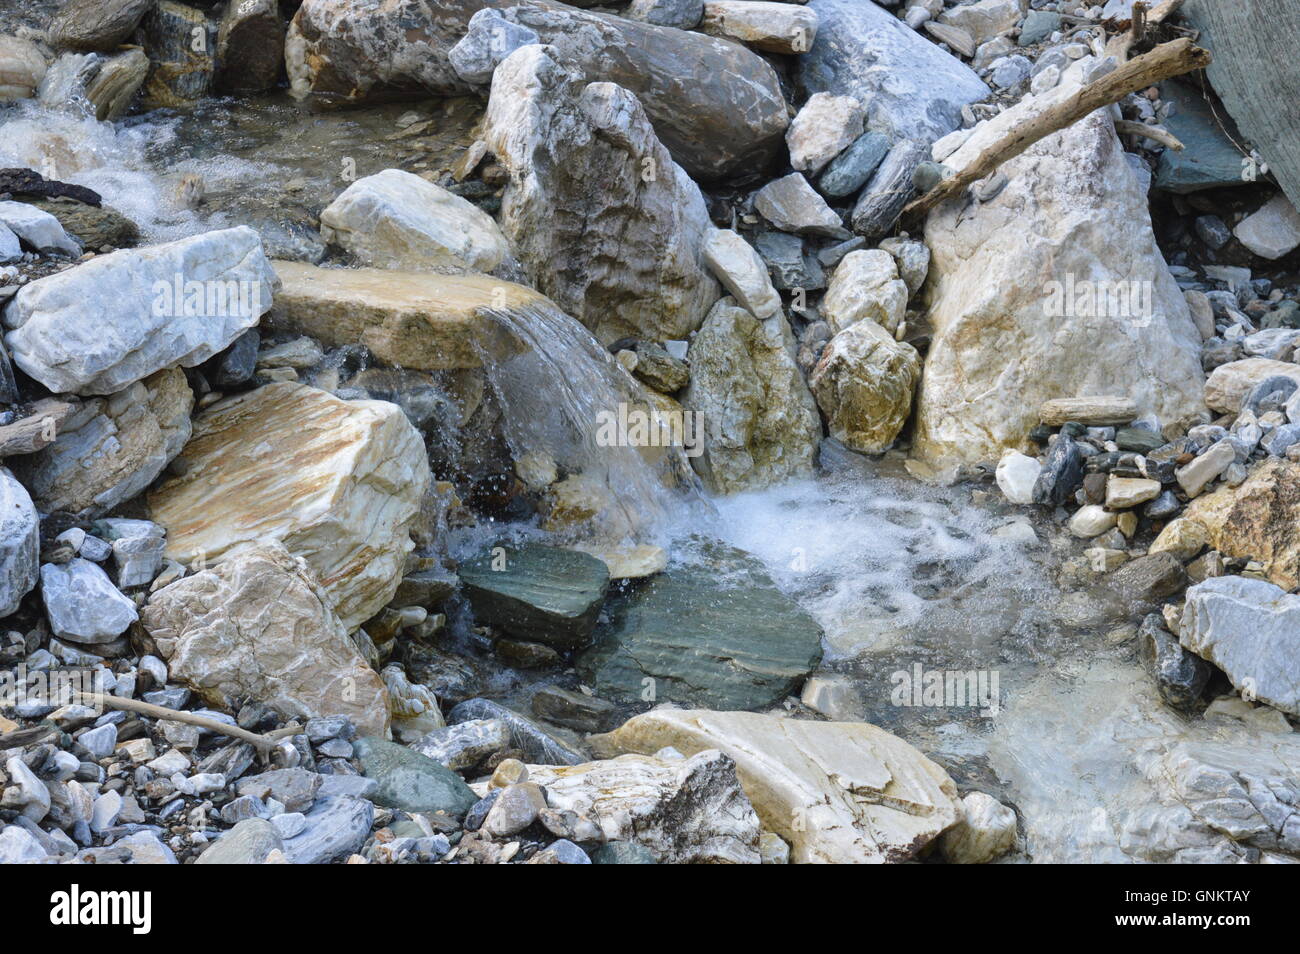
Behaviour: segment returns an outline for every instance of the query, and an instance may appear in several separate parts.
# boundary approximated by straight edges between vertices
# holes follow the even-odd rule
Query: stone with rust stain
[[[354,629],[390,602],[401,578],[406,554],[413,548],[409,532],[431,478],[422,440],[397,405],[379,401],[343,401],[321,390],[294,383],[275,383],[213,405],[194,419],[194,435],[182,453],[186,473],[162,485],[148,499],[154,520],[168,529],[168,558],[187,564],[219,561],[239,548],[276,539],[311,566],[347,629]]]
[[[1290,591],[1300,585],[1300,463],[1274,458],[1265,461],[1252,471],[1245,482],[1235,488],[1227,486],[1193,500],[1182,517],[1206,528],[1209,546],[1227,556],[1259,561],[1270,581]]]

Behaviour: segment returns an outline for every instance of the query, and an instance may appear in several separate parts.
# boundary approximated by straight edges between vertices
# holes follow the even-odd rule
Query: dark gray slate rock
[[[1144,663],[1155,680],[1160,695],[1167,704],[1178,710],[1191,713],[1197,712],[1203,707],[1205,690],[1214,668],[1203,659],[1183,648],[1178,639],[1165,629],[1162,616],[1156,612],[1145,617],[1139,631],[1139,649]]]
[[[1038,504],[1060,506],[1070,499],[1083,480],[1084,466],[1083,454],[1076,442],[1062,432],[1049,450],[1038,478],[1033,489],[1033,501]]]
[[[822,629],[807,613],[780,592],[756,557],[723,545],[710,545],[705,556],[706,564],[675,565],[628,593],[611,599],[608,607],[610,622],[598,631],[596,645],[577,659],[578,672],[597,694],[618,703],[661,702],[724,710],[751,710],[771,705],[794,691],[822,659]]]
[[[1186,146],[1181,152],[1169,148],[1163,152],[1157,166],[1154,187],[1168,192],[1184,194],[1206,189],[1246,184],[1242,177],[1242,154],[1234,145],[1228,134],[1240,138],[1229,117],[1220,109],[1218,120],[1200,93],[1187,85],[1171,81],[1161,85],[1161,97],[1173,104],[1173,109],[1163,125]],[[1228,132],[1224,132],[1223,121],[1228,124]]]
[[[227,4],[218,31],[214,86],[219,92],[240,93],[265,91],[276,85],[283,69],[286,22],[281,18],[278,0],[240,0]]]
[[[806,291],[819,290],[826,287],[825,273],[816,258],[806,252],[803,240],[798,236],[782,232],[770,231],[756,235],[754,246],[768,268],[774,287],[780,290],[802,289]]]
[[[1188,578],[1179,560],[1169,552],[1160,552],[1141,557],[1124,564],[1110,574],[1108,582],[1128,604],[1135,606],[1159,601],[1178,593],[1188,584]]]
[[[576,765],[588,760],[586,756],[553,737],[528,718],[492,700],[477,698],[464,701],[453,707],[446,717],[449,724],[457,724],[472,720],[500,720],[509,727],[511,734],[511,747],[523,751],[526,761],[533,764]]]
[[[890,12],[875,3],[858,0],[812,0],[806,6],[819,16],[818,30],[811,51],[799,57],[798,81],[809,94],[824,91],[857,98],[867,111],[867,128],[884,134],[892,140],[911,138],[928,144],[959,127],[961,106],[983,100],[991,94],[988,88],[970,68],[912,30]]]
[[[379,787],[371,799],[376,805],[411,812],[443,812],[460,818],[477,801],[477,797],[457,774],[434,760],[398,744],[375,738],[360,738],[354,744],[354,756],[359,759],[363,774],[377,782]]]
[[[1033,10],[1028,13],[1022,27],[1018,42],[1021,47],[1037,44],[1044,41],[1054,32],[1061,28],[1062,18],[1060,14],[1054,11],[1040,10]]]
[[[322,776],[302,768],[287,768],[272,771],[240,780],[237,786],[238,796],[253,795],[260,798],[268,795],[284,805],[287,812],[307,812],[315,802],[322,783]]]
[[[871,243],[890,233],[903,208],[911,198],[914,192],[913,179],[916,169],[928,157],[928,150],[922,143],[911,140],[901,140],[893,146],[860,194],[851,215],[851,224],[855,232]]]
[[[877,132],[867,131],[855,141],[829,164],[818,180],[817,187],[825,196],[836,197],[847,196],[861,188],[884,159],[890,148],[889,138]]]
[[[374,806],[369,800],[345,796],[321,798],[311,812],[306,815],[306,826],[299,834],[284,840],[284,851],[291,864],[324,864],[347,858],[360,849],[368,837],[374,821]]]
[[[1300,206],[1300,156],[1294,148],[1300,137],[1300,111],[1280,104],[1300,103],[1300,60],[1296,58],[1295,40],[1300,34],[1300,6],[1278,0],[1266,3],[1233,3],[1220,0],[1189,0],[1180,10],[1190,25],[1201,31],[1198,43],[1212,52],[1213,60],[1207,71],[1211,83],[1244,136],[1258,148],[1293,204]]]
[[[703,15],[703,0],[634,0],[624,11],[624,16],[651,24],[688,30],[698,25]]]
[[[516,548],[491,548],[459,566],[458,573],[477,620],[519,638],[567,650],[587,646],[609,584],[608,567],[599,559],[579,551],[532,544]]]
[[[611,728],[618,709],[611,703],[598,697],[551,686],[540,688],[534,695],[531,704],[533,713],[540,718],[555,724],[581,732],[594,733],[605,731]]]

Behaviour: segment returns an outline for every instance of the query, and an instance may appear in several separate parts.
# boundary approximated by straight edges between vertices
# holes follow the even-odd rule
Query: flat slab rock
[[[901,739],[867,723],[826,723],[739,712],[664,709],[637,716],[612,733],[591,737],[594,750],[605,755],[620,752],[654,752],[668,745],[688,756],[714,748],[734,759],[738,776],[765,828],[777,833],[790,844],[793,863],[877,863],[906,861],[961,817],[956,786],[944,770]]]
[[[588,645],[609,585],[609,568],[599,559],[581,551],[537,545],[515,548],[495,547],[460,565],[458,573],[478,622],[488,624],[520,638],[550,645],[558,649],[573,649]]]
[[[188,466],[184,475],[168,481],[148,497],[153,519],[167,529],[167,558],[189,565],[200,559],[211,564],[237,548],[277,540],[312,567],[349,632],[386,605],[399,585],[406,555],[412,548],[409,532],[431,478],[422,438],[396,405],[379,401],[343,401],[324,391],[294,383],[275,383],[214,404],[194,419],[194,435],[181,454]]]
[[[597,630],[596,644],[575,661],[580,674],[597,695],[619,703],[643,701],[647,686],[653,686],[654,701],[737,709],[755,709],[776,703],[794,690],[822,659],[822,629],[807,613],[781,593],[756,558],[732,547],[711,546],[703,565],[674,565],[628,593],[611,597],[606,605],[610,622]]]

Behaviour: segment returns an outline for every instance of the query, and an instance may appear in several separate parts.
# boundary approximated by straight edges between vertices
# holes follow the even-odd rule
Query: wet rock
[[[13,36],[0,36],[0,103],[32,98],[46,73],[47,65],[43,55],[35,44],[28,40]]]
[[[990,93],[972,70],[911,30],[891,12],[873,3],[859,3],[854,0],[812,0],[806,7],[819,17],[817,39],[810,51],[799,58],[798,79],[807,91],[853,96],[867,109],[867,128],[897,140],[906,138],[930,142],[960,126],[962,106],[985,99]]]
[[[365,775],[379,783],[379,787],[371,799],[378,805],[410,812],[444,812],[454,817],[461,818],[478,799],[456,773],[432,759],[392,742],[367,737],[358,739],[354,744],[354,752]]]
[[[703,259],[717,278],[736,300],[757,319],[767,319],[781,310],[781,300],[774,288],[763,261],[753,247],[737,233],[728,229],[710,229],[702,246]]]
[[[273,88],[278,83],[284,61],[284,46],[287,24],[280,15],[278,0],[242,0],[237,3],[229,3],[221,19],[217,37],[214,86],[220,92],[240,93],[259,92]]]
[[[310,565],[344,626],[351,631],[389,602],[400,580],[403,561],[413,545],[408,535],[431,479],[422,439],[396,405],[375,401],[342,401],[325,392],[293,383],[270,384],[211,406],[194,419],[194,435],[182,454],[188,469],[149,495],[152,518],[168,530],[168,558],[184,564],[219,561],[235,549],[251,543],[277,541]],[[275,467],[268,467],[268,454],[274,453]]]
[[[94,206],[67,198],[30,200],[31,205],[54,216],[67,233],[87,248],[98,249],[108,245],[116,248],[131,247],[139,241],[140,234],[137,226],[123,214],[107,206]]]
[[[529,719],[489,699],[475,698],[457,704],[448,714],[448,722],[453,725],[472,720],[498,720],[506,724],[510,731],[510,747],[522,751],[526,760],[531,763],[562,765],[575,765],[585,760],[584,756],[546,732]]]
[[[925,230],[932,257],[929,282],[934,333],[918,403],[916,453],[929,463],[973,461],[1024,445],[1043,400],[1070,395],[1122,394],[1135,401],[1139,413],[1154,412],[1161,421],[1185,420],[1202,412],[1201,340],[1180,289],[1166,267],[1151,230],[1145,191],[1126,159],[1108,115],[1098,113],[1040,142],[1003,167],[1011,182],[997,197],[972,207],[956,201],[934,211]],[[1069,96],[1080,80],[1073,66],[1057,91],[1021,103],[984,125],[945,162],[955,169],[964,168],[998,131],[1027,120],[1048,101]],[[1130,298],[1128,307],[1081,308],[1071,273],[1150,290],[1150,309]]]
[[[1003,493],[1011,502],[1019,504],[1029,504],[1034,502],[1033,496],[1035,487],[1043,466],[1034,458],[1012,451],[1006,451],[996,467],[995,479]]]
[[[576,731],[588,733],[606,731],[615,717],[616,707],[611,703],[597,697],[552,686],[540,688],[533,696],[531,706],[534,714],[544,720]]]
[[[1013,849],[1017,833],[1017,819],[1014,811],[983,792],[971,792],[962,799],[960,821],[940,837],[940,849],[951,864],[985,864],[995,860]]]
[[[894,143],[860,192],[850,216],[852,230],[873,243],[892,232],[902,210],[914,193],[913,179],[915,171],[926,157],[927,151],[922,143],[911,139],[903,139]]]
[[[685,362],[674,357],[654,342],[641,341],[636,343],[633,349],[637,357],[637,363],[632,373],[637,379],[664,394],[674,394],[689,383],[689,368]]]
[[[904,319],[909,292],[906,283],[900,279],[895,259],[887,252],[877,249],[850,252],[836,267],[821,306],[821,313],[834,332],[839,332],[861,320],[875,321],[892,336],[896,336]]]
[[[811,49],[816,36],[818,20],[817,15],[812,9],[794,4],[761,0],[704,0],[702,18],[698,25],[699,32],[736,41],[766,52],[786,54],[802,54]]]
[[[203,11],[169,0],[157,0],[144,16],[140,26],[144,49],[152,65],[143,90],[144,102],[148,108],[182,108],[192,105],[210,92],[215,66],[215,52],[217,45],[217,24],[209,20]]]
[[[802,174],[796,172],[770,182],[755,193],[754,200],[755,209],[778,230],[798,234],[816,235],[844,239],[850,237],[839,216],[809,184]]]
[[[212,705],[230,709],[243,699],[256,699],[287,717],[306,719],[338,713],[347,716],[362,732],[383,732],[389,720],[387,694],[380,676],[366,665],[306,563],[273,542],[239,551],[212,568],[178,580],[155,593],[143,611],[142,622],[168,664],[170,677],[191,687]]]
[[[433,271],[442,273],[491,272],[509,255],[508,243],[492,218],[468,201],[419,176],[394,168],[356,180],[321,213],[321,237],[325,242],[345,248],[356,261],[367,266]]]
[[[1154,613],[1145,617],[1139,631],[1139,647],[1143,661],[1154,679],[1161,698],[1171,707],[1189,713],[1198,713],[1204,704],[1204,694],[1213,670],[1203,659],[1183,647],[1178,638],[1169,633],[1160,614]]]
[[[1206,529],[1210,546],[1227,556],[1259,561],[1268,579],[1290,591],[1300,585],[1300,541],[1296,538],[1295,527],[1300,518],[1300,464],[1286,460],[1272,458],[1257,466],[1239,487],[1224,487],[1195,499],[1183,515]]]
[[[628,841],[647,849],[658,863],[758,863],[759,820],[737,778],[735,762],[727,756],[715,751],[701,752],[686,760],[665,760],[635,753],[569,767],[529,766],[530,779],[545,788],[551,809],[572,811],[597,823],[607,841]]]
[[[153,4],[153,0],[72,0],[62,6],[50,25],[49,40],[57,47],[91,51],[111,51],[127,40],[134,32],[143,17]]]
[[[101,205],[102,200],[100,195],[89,188],[45,178],[33,170],[21,168],[0,169],[0,192],[7,192],[25,201],[40,198],[58,198],[65,197],[97,207]]]
[[[657,340],[684,338],[694,330],[717,295],[717,284],[704,268],[703,243],[711,227],[700,190],[657,139],[646,114],[631,91],[610,83],[582,84],[581,77],[540,46],[517,50],[496,71],[488,107],[485,139],[512,179],[502,199],[501,225],[541,292],[584,323],[604,343],[629,335]]]
[[[607,607],[610,623],[598,629],[596,645],[576,659],[580,677],[600,696],[617,703],[651,701],[723,708],[751,709],[773,704],[792,692],[821,659],[821,630],[816,622],[777,589],[755,557],[724,546],[711,547],[702,565],[670,566],[649,585],[611,598]]]
[[[691,462],[707,485],[718,493],[731,493],[770,485],[811,473],[821,428],[813,398],[793,359],[793,337],[780,311],[763,322],[736,306],[730,298],[717,303],[689,347],[692,380],[682,399],[684,408],[700,416],[704,424],[704,451]]]
[[[835,335],[825,349],[810,378],[810,384],[818,405],[826,417],[830,434],[850,449],[863,453],[882,453],[893,443],[908,418],[916,385],[921,376],[921,360],[912,345],[897,341],[875,321],[861,320]]]
[[[639,99],[665,146],[692,176],[703,180],[722,178],[763,165],[777,150],[788,121],[775,72],[756,54],[739,45],[700,34],[538,0],[522,4],[429,0],[423,3],[399,2],[376,10],[364,0],[306,0],[292,21],[286,45],[286,63],[294,95],[360,101],[413,90],[442,96],[472,91],[454,70],[447,54],[465,33],[470,17],[485,5],[498,7],[506,18],[528,28],[582,71],[584,82],[619,84]],[[682,75],[704,77],[700,82],[681,83]]]
[[[9,470],[0,467],[0,619],[17,611],[23,597],[34,588],[37,580],[40,548],[39,518],[28,492]]]
[[[1092,539],[1116,527],[1117,515],[1096,504],[1088,504],[1078,509],[1068,521],[1068,529],[1073,536],[1083,539]]]
[[[156,479],[170,461],[178,455],[190,436],[193,395],[182,371],[174,368],[156,373],[110,397],[92,399],[77,406],[61,424],[56,441],[16,464],[42,511],[64,511],[96,517],[139,494]]]
[[[284,850],[282,837],[270,822],[261,818],[249,818],[239,822],[206,849],[194,863],[203,865],[248,864],[263,864],[271,852]]]
[[[612,733],[592,740],[599,753],[654,752],[668,745],[689,756],[714,748],[729,755],[763,825],[791,843],[791,860],[797,863],[873,863],[905,861],[962,817],[955,784],[942,769],[900,739],[870,724],[812,722],[741,712],[662,710],[637,716]]]
[[[192,368],[225,348],[269,308],[275,275],[262,252],[259,235],[246,226],[206,233],[160,245],[99,256],[79,266],[26,285],[4,310],[5,340],[15,364],[55,392],[110,395],[157,371],[176,364]],[[102,334],[105,326],[116,329],[111,338]],[[240,293],[230,298],[232,281]]]
[[[411,746],[412,750],[433,760],[454,771],[469,772],[485,762],[488,758],[510,747],[510,730],[504,721],[494,719],[475,719],[433,730]]]
[[[53,633],[60,638],[83,644],[96,645],[114,642],[138,618],[134,603],[118,591],[107,575],[98,565],[78,557],[65,564],[44,564],[41,568],[41,587],[42,597]]]
[[[495,547],[460,565],[458,574],[477,621],[527,640],[539,641],[556,648],[568,650],[588,645],[609,584],[609,571],[603,562],[588,554],[575,550],[538,545],[518,547]]]

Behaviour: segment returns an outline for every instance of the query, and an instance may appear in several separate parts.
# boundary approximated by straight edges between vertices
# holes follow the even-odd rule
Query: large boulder
[[[672,864],[703,863],[759,864],[760,821],[739,783],[733,759],[716,751],[693,753],[689,759],[652,757],[651,753],[621,755],[615,758],[570,766],[528,765],[529,780],[544,787],[548,806],[555,811],[572,811],[596,823],[607,842],[631,842],[647,849],[657,862]]]
[[[453,273],[493,271],[509,253],[508,243],[492,218],[468,201],[419,176],[399,169],[389,169],[355,181],[320,214],[322,240],[345,248],[356,261],[368,266]]]
[[[1128,163],[1108,113],[1100,111],[1044,139],[1002,167],[1010,181],[995,198],[982,202],[950,201],[931,213],[925,226],[932,257],[928,284],[933,335],[919,395],[916,454],[936,464],[998,458],[1004,448],[1023,449],[1044,400],[1085,395],[1131,397],[1141,414],[1155,413],[1162,423],[1186,422],[1203,412],[1200,338],[1184,298],[1165,263],[1153,236],[1144,183]],[[1024,101],[981,127],[945,163],[962,170],[995,137],[1072,94],[1082,80],[1083,67],[1075,66],[1052,92]]]
[[[480,368],[483,362],[475,343],[484,326],[481,314],[488,309],[512,309],[550,304],[544,296],[524,286],[481,275],[450,275],[370,268],[340,269],[277,260],[273,266],[282,284],[269,319],[274,329],[308,335],[330,347],[363,344],[378,360],[408,369],[434,371]]]
[[[714,544],[696,562],[673,565],[642,586],[611,596],[606,603],[609,622],[597,628],[596,644],[577,659],[578,672],[597,695],[619,703],[672,702],[680,705],[735,709],[755,709],[777,703],[793,692],[820,661],[822,631],[816,621],[778,589],[759,561],[748,553]]]
[[[29,40],[13,36],[0,35],[0,103],[30,98],[34,96],[47,71],[47,64],[39,48]]]
[[[153,519],[168,530],[168,557],[183,563],[215,562],[248,545],[277,540],[312,568],[344,625],[350,632],[385,605],[399,586],[406,555],[412,548],[409,532],[431,479],[422,439],[397,406],[383,401],[344,401],[318,389],[292,383],[277,383],[219,402],[195,417],[193,437],[182,453],[186,472],[164,484],[148,497]]]
[[[287,24],[281,15],[278,0],[241,0],[227,5],[222,16],[217,36],[214,85],[221,92],[238,93],[261,92],[277,85],[283,69],[284,47]]]
[[[962,816],[956,787],[945,771],[904,741],[870,724],[812,722],[743,712],[659,710],[634,717],[616,731],[592,739],[593,748],[602,756],[619,752],[652,753],[668,745],[688,756],[714,748],[733,758],[743,787],[764,825],[791,843],[791,861],[802,863],[874,863],[907,861]]]
[[[1271,458],[1257,466],[1237,488],[1225,485],[1192,501],[1184,515],[1187,520],[1204,527],[1210,547],[1228,556],[1261,562],[1269,580],[1289,590],[1300,586],[1300,464],[1285,459]]]
[[[810,384],[818,405],[826,418],[830,434],[849,448],[864,453],[882,453],[892,445],[908,419],[917,382],[921,376],[921,358],[910,344],[897,341],[881,326],[868,317],[857,321],[835,335],[827,345],[810,378]]]
[[[95,398],[79,404],[60,425],[55,442],[14,463],[43,512],[63,511],[97,517],[146,490],[190,439],[193,395],[184,373],[177,367],[156,373],[107,398]]]
[[[811,0],[806,9],[818,16],[816,39],[810,51],[798,59],[798,81],[808,93],[826,92],[855,98],[867,111],[867,128],[893,139],[911,139],[930,143],[961,125],[961,107],[987,98],[991,91],[968,66],[919,35],[895,15],[875,3],[856,0]]]
[[[367,665],[331,605],[331,600],[306,563],[275,542],[242,550],[215,566],[167,585],[151,597],[140,618],[168,666],[170,678],[188,685],[211,705],[231,710],[249,698],[263,703],[288,718],[304,719],[344,714],[364,733],[385,733],[389,722],[388,694],[380,675]]]
[[[496,8],[578,63],[587,82],[608,81],[627,88],[640,99],[658,134],[675,159],[697,178],[716,179],[761,167],[778,149],[789,118],[775,72],[761,57],[739,45],[703,35],[540,0],[522,3],[504,0],[305,0],[291,23],[286,44],[286,63],[294,95],[352,102],[410,93],[453,95],[477,89],[453,68],[449,52],[466,34],[471,16],[485,8]]]
[[[115,49],[132,35],[154,0],[69,0],[61,8],[49,27],[49,39],[56,46],[80,50],[108,52]]]
[[[0,467],[0,619],[16,611],[23,597],[34,588],[37,579],[39,555],[39,518],[31,499],[23,485],[6,469]]]
[[[793,336],[780,310],[762,322],[727,298],[717,303],[691,342],[688,354],[692,377],[682,400],[684,407],[701,418],[705,434],[702,452],[691,461],[706,484],[718,494],[760,488],[811,474],[822,432],[816,404],[793,358]]]
[[[485,139],[512,179],[502,200],[501,225],[538,288],[607,343],[626,336],[658,340],[684,338],[697,327],[720,290],[703,262],[702,245],[711,225],[701,191],[657,139],[644,110],[632,92],[611,83],[587,83],[546,48],[534,45],[515,51],[496,69],[486,119]]]
[[[1179,627],[1179,639],[1183,646],[1217,665],[1249,701],[1258,700],[1300,717],[1300,598],[1267,581],[1234,576],[1212,577],[1188,589]]]
[[[1274,3],[1267,7],[1267,29],[1260,29],[1263,11],[1251,5],[1223,3],[1218,0],[1190,0],[1183,6],[1183,15],[1200,32],[1198,43],[1214,54],[1206,75],[1229,113],[1247,139],[1257,147],[1293,204],[1300,206],[1300,157],[1295,156],[1292,145],[1300,134],[1300,119],[1293,110],[1271,109],[1270,102],[1293,102],[1300,94],[1300,67],[1295,62],[1291,41],[1300,30],[1300,11],[1290,4]],[[1267,100],[1258,96],[1262,84],[1271,91]]]
[[[196,366],[226,348],[270,308],[276,279],[257,232],[242,226],[201,234],[169,243],[107,254],[24,286],[4,310],[5,340],[15,365],[53,391],[94,395],[113,394],[147,376],[172,365]]]

